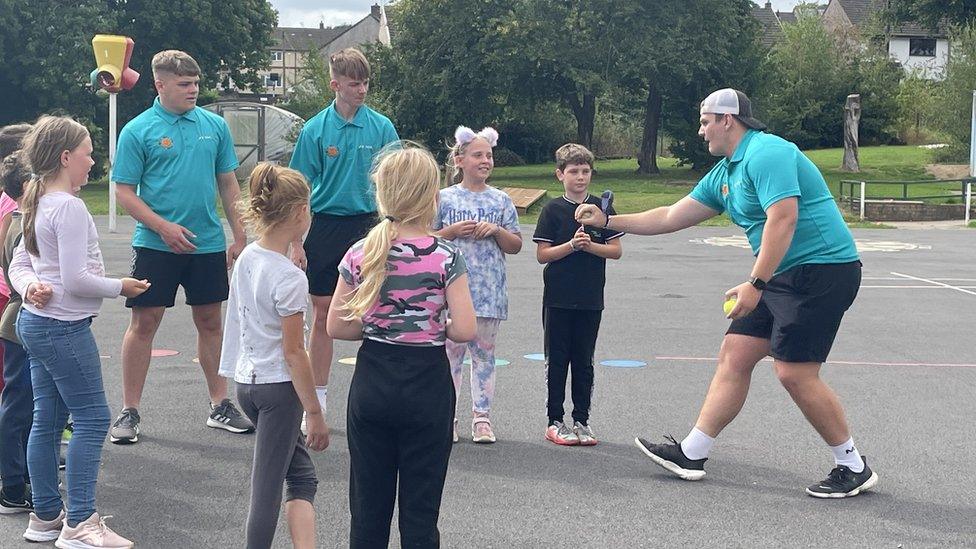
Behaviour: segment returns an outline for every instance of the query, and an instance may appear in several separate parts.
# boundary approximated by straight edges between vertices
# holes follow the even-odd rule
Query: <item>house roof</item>
[[[839,3],[854,26],[859,26],[871,23],[874,17],[883,9],[887,7],[889,0],[832,0]],[[941,24],[935,29],[928,28],[915,22],[904,22],[891,27],[890,34],[898,36],[923,37],[934,37],[943,38],[947,36],[945,26]]]
[[[754,5],[752,9],[752,14],[754,18],[758,20],[761,26],[761,35],[760,40],[763,46],[770,49],[778,40],[782,34],[780,22],[770,4],[767,2],[765,6]]]
[[[789,12],[780,12],[776,11],[776,16],[779,20],[781,24],[793,24],[797,22],[797,18],[795,13],[791,11]]]
[[[283,27],[276,27],[272,33],[273,44],[272,49],[276,49],[292,51],[308,51],[321,48],[329,43],[349,29],[351,25],[343,25],[335,27],[305,28]]]

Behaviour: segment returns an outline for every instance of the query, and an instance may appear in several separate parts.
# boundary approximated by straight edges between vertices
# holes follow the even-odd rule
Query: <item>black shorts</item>
[[[838,264],[809,264],[796,266],[773,277],[768,284],[755,310],[747,316],[733,321],[726,334],[741,334],[770,340],[770,355],[775,359],[787,362],[825,362],[830,350],[844,314],[853,302],[858,292],[861,280],[861,261]]]
[[[339,278],[338,265],[350,247],[365,236],[376,223],[377,219],[376,213],[372,213],[349,216],[339,216],[317,213],[313,217],[309,231],[304,243],[307,262],[306,272],[308,278],[310,294],[316,296],[332,296]]]
[[[175,299],[178,287],[183,286],[186,296],[186,304],[193,306],[220,303],[228,299],[229,287],[226,263],[226,251],[202,254],[181,254],[140,247],[135,247],[133,253],[131,276],[137,279],[147,279],[152,284],[146,292],[135,298],[128,298],[125,303],[125,307],[172,307],[175,303]]]

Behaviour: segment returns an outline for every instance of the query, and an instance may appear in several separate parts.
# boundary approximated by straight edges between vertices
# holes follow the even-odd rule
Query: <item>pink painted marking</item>
[[[150,352],[152,357],[166,357],[178,355],[179,351],[174,350],[162,349],[154,349]]]
[[[970,363],[935,363],[913,362],[885,362],[851,361],[828,360],[827,364],[849,365],[860,366],[898,366],[921,367],[951,367],[976,368],[976,364]],[[713,357],[690,357],[668,356],[657,356],[654,360],[669,361],[715,362],[719,359]],[[760,362],[771,362],[773,359],[767,357]]]

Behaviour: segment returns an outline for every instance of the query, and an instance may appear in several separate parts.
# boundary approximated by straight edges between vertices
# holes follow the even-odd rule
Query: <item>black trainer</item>
[[[866,457],[862,456],[865,465],[862,473],[856,473],[845,466],[838,466],[833,469],[825,480],[811,486],[805,490],[808,495],[819,498],[843,498],[857,496],[862,492],[870,489],[876,485],[879,478],[877,474],[871,470],[867,463]]]
[[[8,498],[5,492],[0,489],[0,514],[11,514],[33,512],[34,508],[32,501],[32,495],[29,485],[27,485],[22,498],[18,500]]]
[[[690,459],[686,457],[677,441],[671,435],[664,437],[671,442],[667,444],[653,444],[642,438],[635,438],[635,444],[655,463],[684,480],[694,481],[702,479],[706,474],[703,467],[707,458],[695,460]]]

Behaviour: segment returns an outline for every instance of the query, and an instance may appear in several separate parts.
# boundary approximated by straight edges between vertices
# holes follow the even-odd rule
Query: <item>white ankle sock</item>
[[[327,386],[316,386],[315,389],[316,395],[320,405],[323,416],[324,416],[326,411],[327,395]]]
[[[710,451],[714,443],[715,439],[696,428],[693,429],[680,444],[682,451],[687,458],[694,460],[703,459],[707,458]]]
[[[863,472],[865,465],[863,460],[852,439],[852,437],[842,444],[830,447],[834,455],[836,464],[848,467],[852,471],[856,473]]]

